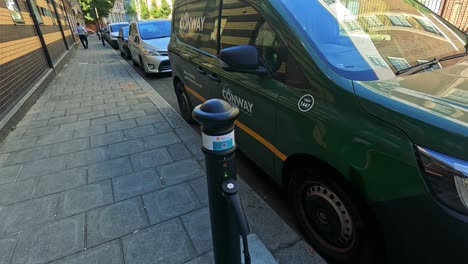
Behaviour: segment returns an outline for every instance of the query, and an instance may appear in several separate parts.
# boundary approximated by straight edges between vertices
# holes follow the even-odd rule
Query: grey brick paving
[[[48,145],[48,146],[37,147],[19,151],[15,153],[10,154],[10,156],[7,162],[5,163],[8,165],[13,165],[30,161],[44,159],[44,158],[48,158],[51,151],[52,146]]]
[[[28,129],[28,130],[23,137],[34,137],[48,134],[56,132],[58,130],[58,126],[47,126],[49,127],[44,127],[32,128]]]
[[[70,140],[73,138],[73,131],[59,131],[59,132],[41,136],[37,139],[36,145],[38,146],[56,143],[65,141]]]
[[[91,106],[100,105],[104,103],[104,100],[102,99],[97,99],[99,100],[95,100],[84,102],[83,101],[82,106]]]
[[[8,159],[10,154],[8,153],[4,153],[6,154],[0,154],[0,167],[3,167],[6,162]]]
[[[167,149],[174,161],[175,160],[179,160],[191,158],[191,154],[184,145],[185,144],[176,144],[168,146],[167,145]]]
[[[135,110],[137,111],[132,111],[124,113],[119,114],[120,119],[123,120],[134,118],[136,118],[146,116],[146,112],[143,110]]]
[[[124,140],[124,136],[122,132],[120,131],[116,131],[118,132],[107,133],[109,134],[104,134],[93,136],[91,138],[91,147],[95,147],[107,145],[120,142]]]
[[[90,121],[88,120],[84,120],[80,121],[77,121],[64,124],[61,124],[60,127],[61,130],[75,130],[81,128],[89,127],[90,125]]]
[[[132,167],[130,161],[128,157],[119,158],[110,160],[90,165],[88,172],[88,180],[90,183],[98,181],[105,179],[122,175],[132,172]]]
[[[106,109],[105,111],[106,115],[114,115],[123,113],[131,111],[131,110],[129,106],[121,106],[123,107],[118,107],[110,109]]]
[[[106,133],[106,129],[104,125],[99,125],[101,126],[96,126],[88,127],[77,129],[73,131],[73,138],[79,138],[96,135],[102,134]]]
[[[60,105],[55,107],[55,111],[62,110],[66,110],[71,109],[78,108],[80,107],[80,103],[70,103],[72,104],[68,104]]]
[[[10,260],[14,250],[15,249],[18,236],[18,233],[13,235],[1,238],[0,239],[0,262],[1,264],[5,264],[10,263]]]
[[[156,149],[135,154],[131,155],[131,161],[133,165],[133,167],[136,171],[157,166],[163,164],[170,162],[172,159],[169,154],[165,148],[158,148],[160,149]]]
[[[25,120],[20,122],[15,126],[18,127],[33,128],[37,128],[46,126],[48,121],[49,120]]]
[[[50,119],[49,118],[49,122],[47,124],[48,126],[60,124],[67,123],[75,121],[77,121],[78,116],[75,114],[73,115],[69,115],[62,117],[58,117]]]
[[[139,126],[149,125],[150,124],[164,122],[165,120],[162,115],[158,114],[156,115],[151,115],[143,117],[140,117],[136,119],[137,122]]]
[[[188,214],[181,217],[183,223],[193,243],[198,254],[201,254],[207,252],[212,249],[212,244],[210,222],[209,210],[206,206],[204,208]]]
[[[193,179],[204,175],[199,166],[198,163],[193,160],[181,160],[183,161],[178,161],[165,165],[159,166],[157,169],[162,181],[163,185],[168,186],[173,185]]]
[[[214,255],[212,251],[209,252],[197,258],[190,261],[183,263],[186,264],[214,264]]]
[[[24,164],[22,170],[18,176],[18,179],[23,179],[40,176],[51,173],[57,172],[65,169],[66,159],[67,161],[67,156],[65,155],[55,157],[29,162]]]
[[[3,184],[9,183],[14,181],[21,170],[22,169],[22,165],[14,165],[16,166],[12,166],[1,168],[0,171],[0,185]]]
[[[107,148],[103,147],[98,147],[100,148],[95,148],[83,151],[73,153],[69,154],[69,161],[67,167],[70,168],[76,167],[80,166],[99,162],[108,159],[108,155]]]
[[[66,115],[71,115],[87,113],[92,111],[92,107],[88,106],[84,106],[86,107],[74,108],[76,109],[70,109],[66,111]]]
[[[51,156],[54,156],[69,153],[75,152],[87,149],[89,148],[89,138],[82,138],[80,139],[72,140],[60,143],[55,144],[52,149]]]
[[[56,173],[43,176],[39,178],[38,184],[36,188],[35,196],[37,197],[54,193],[77,187],[81,186],[86,184],[86,167],[80,167],[67,170]]]
[[[87,215],[88,219],[87,238],[87,246],[93,247],[92,246],[114,239],[141,229],[148,226],[146,216],[141,199],[139,197],[120,202],[91,211]]]
[[[149,126],[138,127],[130,129],[128,129],[124,131],[126,138],[131,139],[152,135],[157,133],[155,128],[151,125],[147,125]]]
[[[38,179],[30,179],[28,180],[20,181],[3,185],[0,185],[0,193],[2,194],[0,197],[0,206],[7,205],[31,199]]]
[[[58,212],[58,216],[64,217],[87,211],[91,209],[109,204],[113,202],[111,184],[109,180],[103,181],[93,184],[87,185],[73,189],[63,192],[60,201]]]
[[[207,181],[206,177],[200,177],[202,178],[198,178],[191,181],[189,183],[199,200],[203,205],[208,205],[208,196]]]
[[[201,205],[189,185],[183,184],[167,188],[144,195],[143,197],[150,221],[151,224],[155,224],[192,211],[200,207]]]
[[[124,101],[120,102],[118,102],[115,104],[119,107],[124,106],[128,106],[132,105],[139,104],[139,101],[136,99],[132,99]]]
[[[105,124],[110,123],[116,122],[120,121],[119,117],[117,115],[113,115],[111,116],[107,116],[99,118],[93,119],[91,122],[91,123],[93,126]]]
[[[57,117],[61,117],[65,115],[66,112],[64,111],[53,111],[55,112],[45,113],[41,113],[37,115],[36,120],[44,120]]]
[[[132,140],[119,143],[111,145],[109,145],[109,148],[110,158],[114,158],[118,157],[132,154],[140,152],[145,150],[145,144],[144,144],[142,139],[134,139],[136,140]]]
[[[136,104],[131,106],[132,111],[133,110],[137,110],[146,109],[156,108],[156,106],[152,103],[139,103],[141,104]]]
[[[196,254],[180,222],[176,219],[156,225],[152,227],[130,235],[123,238],[123,244],[125,260],[125,263],[130,264],[143,264],[162,263],[169,264],[182,263],[196,256]]]
[[[85,120],[97,118],[103,117],[105,116],[105,112],[103,111],[98,111],[96,112],[89,112],[80,114],[79,113],[78,120]],[[91,124],[93,124],[92,122]]]
[[[33,137],[32,138],[20,139],[22,140],[7,141],[3,142],[0,146],[0,153],[4,153],[9,152],[21,150],[33,147],[37,146],[36,145],[37,138]]]
[[[112,178],[114,193],[115,200],[122,200],[141,194],[163,188],[159,178],[159,177],[155,170],[146,170],[126,175],[119,177]]]
[[[177,137],[176,133],[170,132],[166,132],[168,133],[164,133],[152,136],[146,137],[144,138],[144,142],[147,148],[150,149],[156,148],[177,143],[182,141]]]
[[[132,128],[137,126],[135,120],[133,119],[130,119],[122,121],[113,123],[111,123],[106,125],[107,127],[107,131],[110,132]]]
[[[70,256],[51,263],[52,264],[114,264],[123,264],[123,254],[119,240],[114,241],[97,246],[98,247],[89,248],[85,251],[80,252]]]
[[[20,231],[38,225],[47,221],[53,220],[56,212],[59,196],[57,195],[52,195],[19,203],[12,205],[0,207],[0,224],[0,237]]]
[[[172,129],[169,124],[170,123],[164,122],[159,122],[161,123],[156,123],[152,125],[155,127],[157,133],[163,133],[167,132],[172,131]]]
[[[66,256],[84,249],[84,215],[80,215],[65,219],[43,226],[28,230],[22,233],[12,260],[12,264],[22,264],[43,263]]]

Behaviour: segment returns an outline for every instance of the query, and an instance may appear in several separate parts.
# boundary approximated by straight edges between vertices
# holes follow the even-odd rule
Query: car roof
[[[156,22],[170,21],[172,20],[166,19],[154,19],[150,20],[146,20],[136,22],[139,24],[144,24]]]

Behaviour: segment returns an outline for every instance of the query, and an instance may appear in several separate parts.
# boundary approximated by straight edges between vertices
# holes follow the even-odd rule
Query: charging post
[[[244,248],[244,252],[246,263],[250,263],[250,256],[248,252],[247,235],[250,231],[238,193],[239,186],[236,179],[235,153],[236,147],[234,135],[234,122],[239,114],[239,109],[230,105],[228,102],[218,99],[211,99],[202,104],[195,107],[192,114],[195,120],[201,124],[203,149],[205,158],[209,204],[213,247],[215,264],[240,264],[241,260],[239,235],[243,235]]]

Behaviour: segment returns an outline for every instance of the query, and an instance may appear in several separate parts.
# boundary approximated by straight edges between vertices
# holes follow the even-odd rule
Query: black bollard
[[[195,120],[201,124],[203,146],[202,149],[205,155],[210,215],[213,246],[215,264],[241,264],[240,243],[239,237],[240,233],[236,212],[231,208],[230,202],[223,194],[222,187],[226,180],[236,180],[235,152],[236,148],[234,136],[234,122],[239,114],[238,108],[231,106],[228,102],[217,99],[207,100],[204,104],[196,106],[192,113]]]

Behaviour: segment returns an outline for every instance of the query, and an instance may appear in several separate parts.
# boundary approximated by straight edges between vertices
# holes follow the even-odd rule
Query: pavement
[[[104,47],[96,37],[90,37],[88,51],[80,47],[29,111],[0,145],[0,264],[58,263],[125,263],[129,264],[158,263],[213,263],[213,258],[204,163],[200,137],[156,91],[152,88],[110,46]],[[247,185],[241,181],[241,195],[253,233],[249,237],[253,263],[324,263],[322,259]]]

